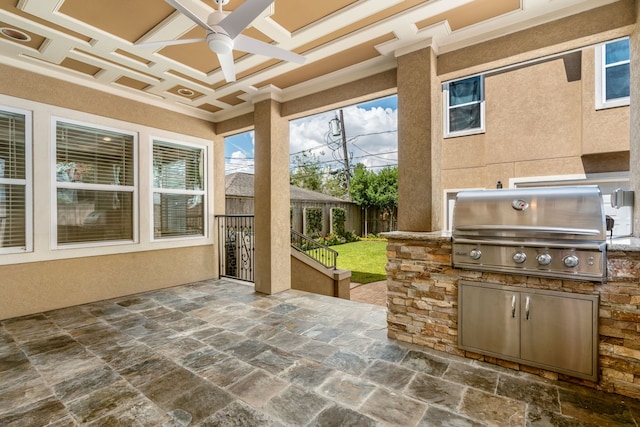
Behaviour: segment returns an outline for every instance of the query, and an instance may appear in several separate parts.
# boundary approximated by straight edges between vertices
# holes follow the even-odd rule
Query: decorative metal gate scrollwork
[[[254,272],[254,215],[217,215],[219,248],[219,272],[221,277],[228,277],[251,282],[255,281]]]

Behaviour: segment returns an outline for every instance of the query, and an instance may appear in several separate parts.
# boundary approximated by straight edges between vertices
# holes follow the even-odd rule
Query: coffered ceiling
[[[234,51],[237,80],[231,84],[225,81],[216,56],[204,42],[148,49],[136,45],[149,42],[205,37],[205,31],[163,0],[0,0],[0,62],[124,96],[198,117],[219,121],[252,111],[252,101],[268,92],[277,99],[286,101],[395,68],[397,56],[430,45],[443,53],[606,4],[612,0],[276,0],[242,33],[305,56],[305,64],[289,63],[258,55]],[[204,20],[218,7],[211,0],[179,0],[182,4]],[[230,12],[247,0],[231,0],[223,9]]]

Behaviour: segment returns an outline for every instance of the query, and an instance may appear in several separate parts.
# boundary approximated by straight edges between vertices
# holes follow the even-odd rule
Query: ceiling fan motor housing
[[[223,33],[209,33],[206,38],[209,48],[214,52],[222,55],[231,53],[233,49],[233,42],[231,38],[227,35]]]

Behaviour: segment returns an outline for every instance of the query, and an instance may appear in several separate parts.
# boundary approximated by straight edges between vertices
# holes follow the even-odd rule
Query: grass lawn
[[[337,266],[338,268],[352,271],[351,281],[357,283],[369,283],[386,279],[386,275],[385,266],[387,261],[386,256],[386,251],[387,241],[362,240],[355,242],[332,246],[330,247],[339,253],[337,260]]]

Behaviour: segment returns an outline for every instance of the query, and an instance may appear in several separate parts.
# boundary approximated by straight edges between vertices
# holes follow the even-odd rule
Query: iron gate
[[[251,282],[255,281],[254,272],[254,243],[255,239],[254,226],[254,215],[217,215],[219,248],[219,273],[221,277],[228,277]]]

